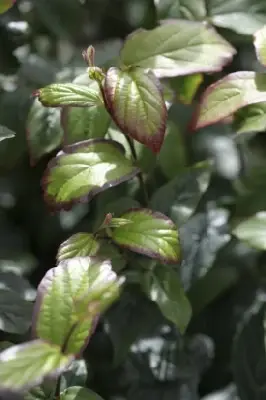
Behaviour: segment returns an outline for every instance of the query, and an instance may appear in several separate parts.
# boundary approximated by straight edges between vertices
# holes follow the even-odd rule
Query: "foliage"
[[[263,0],[210,0],[135,0],[128,2],[101,0],[88,1],[64,0],[12,1],[0,0],[0,152],[1,156],[0,197],[0,397],[21,396],[27,400],[139,399],[216,400],[220,394],[229,400],[265,398],[265,255],[266,243],[265,176],[266,84],[266,8]]]

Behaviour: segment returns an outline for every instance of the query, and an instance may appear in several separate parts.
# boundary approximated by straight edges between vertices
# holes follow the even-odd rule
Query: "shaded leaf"
[[[129,224],[114,228],[110,234],[113,241],[119,245],[137,253],[145,255],[149,257],[154,258],[166,263],[174,263],[180,260],[180,249],[177,229],[174,223],[164,215],[158,212],[153,212],[152,210],[139,208],[133,209],[123,214],[122,217],[132,222]]]
[[[203,81],[203,75],[201,74],[192,74],[194,75],[183,76],[177,77],[170,80],[170,86],[176,95],[177,99],[178,99],[185,104],[191,104],[194,98],[199,87]]]
[[[51,152],[58,147],[61,143],[63,135],[63,132],[60,125],[60,111],[55,108],[48,108],[43,106],[38,99],[35,99],[30,110],[27,121],[27,143],[28,143],[31,160],[32,163],[39,160],[42,156],[46,154]]]
[[[15,0],[1,0],[0,3],[0,14],[4,13],[5,12],[13,6],[13,4],[17,1]]]
[[[264,74],[246,71],[241,71],[230,74],[218,81],[208,87],[202,96],[198,110],[194,123],[194,129],[198,129],[220,121],[231,115],[241,108],[249,105],[266,101],[266,78]]]
[[[159,152],[163,141],[166,127],[167,111],[159,83],[151,71],[147,74],[138,68],[127,71],[123,71],[113,67],[109,69],[106,75],[104,90],[107,106],[113,119],[122,131],[124,133],[150,148],[155,153]]]
[[[1,289],[9,290],[14,292],[18,295],[20,295],[23,300],[32,301],[34,301],[36,296],[36,289],[32,287],[28,281],[24,278],[13,271],[9,271],[4,269],[5,268],[1,268],[1,260],[0,263],[0,285]]]
[[[139,170],[133,163],[124,157],[122,146],[115,142],[110,140],[93,139],[65,147],[64,151],[60,152],[48,165],[43,181],[46,199],[51,206],[55,208],[69,208],[74,202],[86,202],[100,192],[130,179],[137,175]]]
[[[266,102],[264,103],[260,103],[242,108],[235,114],[234,123],[234,128],[238,134],[244,133],[255,132],[261,132],[266,130]]]
[[[256,248],[260,250],[266,250],[266,212],[262,211],[244,221],[240,223],[234,228],[233,233],[238,239],[243,241],[247,243],[251,246]]]
[[[146,274],[144,284],[145,290],[151,300],[156,303],[165,317],[175,324],[182,334],[184,333],[191,318],[192,312],[190,304],[183,289],[177,272],[171,267],[163,265],[157,265],[154,269]]]
[[[232,358],[233,364],[233,370],[234,380],[237,386],[238,393],[241,400],[247,400],[254,399],[261,400],[265,399],[266,394],[265,381],[266,368],[265,351],[265,329],[263,326],[265,323],[265,300],[265,294],[259,293],[252,306],[246,312],[239,326],[234,342]]]
[[[84,257],[78,257],[60,262],[58,266],[48,271],[38,287],[37,297],[35,306],[33,324],[34,334],[44,340],[46,340],[63,348],[65,353],[80,353],[86,345],[95,323],[95,319],[111,302],[115,300],[119,293],[119,288],[121,283],[111,268],[111,264],[109,260],[102,261],[96,258]]]
[[[85,86],[72,83],[56,83],[47,86],[38,90],[35,94],[43,105],[49,107],[73,106],[80,107],[88,107],[96,105],[101,103],[101,99],[97,91],[92,89]]]
[[[0,125],[0,142],[6,139],[9,139],[15,137],[15,133],[11,130],[9,129],[5,126]]]
[[[206,191],[209,184],[211,173],[210,163],[203,162],[205,163],[196,164],[195,166],[180,174],[158,189],[155,192],[151,198],[150,204],[152,208],[165,214],[179,226],[185,222],[195,211],[202,196]]]
[[[186,75],[203,72],[212,72],[221,70],[224,65],[230,61],[235,53],[235,49],[213,29],[201,23],[181,20],[167,23],[150,31],[142,30],[138,31],[127,38],[120,54],[122,64],[133,67],[151,68],[157,77],[170,77],[182,75]]]
[[[57,258],[59,262],[63,260],[71,258],[76,257],[94,256],[97,252],[101,244],[94,238],[94,235],[87,233],[78,233],[73,235],[68,239],[61,244],[58,251]]]
[[[265,26],[254,34],[254,44],[256,51],[257,58],[262,65],[266,66],[266,26]]]
[[[45,383],[42,384],[42,385],[34,387],[29,391],[25,394],[23,400],[46,400],[50,399],[54,388],[49,387],[52,385],[45,385]]]
[[[72,363],[66,371],[62,374],[61,379],[61,383],[60,388],[61,392],[69,387],[76,386],[86,386],[86,382],[88,377],[88,372],[87,368],[86,363],[83,359],[79,360],[76,360],[72,362]]]
[[[103,400],[101,396],[89,389],[81,387],[75,386],[65,390],[61,395],[59,400]]]
[[[0,353],[0,390],[10,390],[15,392],[31,388],[31,387],[41,383],[44,378],[49,375],[56,376],[63,372],[65,368],[69,365],[73,357],[62,354],[59,347],[37,340],[36,340],[22,345],[13,346],[6,350]]]
[[[112,263],[112,267],[115,272],[118,273],[122,270],[123,270],[127,263],[127,261],[118,247],[111,243],[105,240],[103,240],[102,239],[100,248],[97,254],[99,257],[103,258],[110,259]]]
[[[182,262],[180,271],[182,283],[186,290],[196,281],[207,273],[212,266],[219,250],[230,240],[230,236],[228,226],[228,222],[229,214],[227,210],[220,208],[210,208],[204,213],[198,213],[191,217],[180,229],[180,240],[182,251]]]

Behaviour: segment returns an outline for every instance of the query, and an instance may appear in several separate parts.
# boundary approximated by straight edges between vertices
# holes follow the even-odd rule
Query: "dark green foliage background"
[[[139,256],[132,257],[132,274],[120,301],[113,306],[99,324],[84,355],[88,370],[87,378],[76,372],[64,380],[65,387],[84,384],[99,393],[104,399],[155,400],[215,400],[219,398],[212,392],[223,391],[226,400],[236,400],[236,385],[241,400],[265,399],[266,365],[263,324],[264,312],[265,254],[240,242],[230,234],[235,221],[266,209],[266,144],[265,133],[234,138],[235,133],[231,128],[218,124],[189,135],[187,127],[194,105],[173,104],[169,112],[171,129],[159,158],[158,166],[154,169],[153,156],[146,149],[141,155],[141,165],[145,171],[152,171],[149,183],[150,194],[176,176],[175,195],[167,185],[154,199],[157,208],[178,222],[184,206],[197,207],[196,211],[180,229],[183,259],[178,268],[193,309],[193,319],[186,334],[183,338],[160,313],[156,305],[148,300],[135,282],[139,279],[138,269],[147,261]],[[90,44],[96,47],[96,64],[105,66],[115,59],[125,36],[140,27],[151,28],[155,26],[159,17],[153,0],[86,0],[83,5],[77,0],[21,0],[8,12],[0,16],[0,125],[5,125],[16,133],[16,138],[0,142],[0,324],[0,347],[4,341],[19,343],[29,339],[30,333],[20,335],[20,331],[29,328],[31,311],[25,306],[25,320],[16,319],[16,307],[23,307],[21,298],[29,297],[30,287],[36,287],[48,269],[53,268],[59,245],[73,233],[92,230],[105,212],[121,211],[120,198],[125,197],[121,204],[131,204],[130,195],[131,183],[123,184],[102,194],[88,205],[77,205],[70,211],[51,214],[44,202],[40,183],[43,172],[51,155],[43,157],[35,167],[30,166],[29,154],[26,141],[26,120],[32,100],[31,95],[35,89],[55,81],[59,76],[66,82],[76,76],[78,68],[85,68],[80,52]],[[221,32],[239,51],[233,62],[220,73],[207,76],[201,88],[230,72],[241,70],[261,70],[256,60],[251,37],[221,27]],[[183,168],[210,156],[214,158],[216,171],[205,194],[198,204],[198,192],[193,171],[187,176],[182,174]],[[180,11],[187,7],[193,16],[199,0],[176,0],[174,7],[169,0],[162,2],[162,16],[187,17]],[[266,25],[265,0],[238,1],[240,9],[249,10],[254,6],[261,10],[260,17]],[[6,314],[11,312],[5,304],[10,295],[13,300],[13,320],[9,320],[9,328],[5,327]],[[235,0],[223,0],[228,13]],[[13,21],[27,21],[26,29],[20,26]],[[14,273],[25,276],[16,284]],[[223,146],[216,145],[223,139]]]

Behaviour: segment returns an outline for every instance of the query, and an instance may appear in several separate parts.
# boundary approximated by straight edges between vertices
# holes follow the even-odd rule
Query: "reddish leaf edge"
[[[47,194],[47,187],[49,184],[49,174],[51,169],[57,166],[58,160],[59,159],[66,154],[70,154],[79,148],[83,148],[83,147],[97,143],[108,143],[116,147],[121,153],[121,154],[125,154],[125,150],[123,146],[119,143],[111,139],[105,139],[89,139],[85,141],[78,142],[67,146],[62,150],[51,160],[49,162],[43,176],[41,183],[42,188],[44,195],[44,199],[49,208],[52,212],[57,211],[64,210],[68,211],[76,204],[83,204],[88,203],[98,194],[112,187],[114,187],[133,178],[141,172],[140,168],[133,166],[134,170],[130,173],[116,180],[108,182],[101,187],[96,187],[87,194],[78,198],[69,201],[61,202],[57,202],[52,195]]]
[[[150,251],[143,248],[140,248],[132,245],[123,245],[117,242],[112,238],[112,241],[121,248],[123,248],[142,255],[146,256],[150,258],[155,259],[163,263],[163,264],[172,265],[176,264],[176,263],[180,262],[181,258],[177,259],[168,258],[163,256],[157,252]],[[144,214],[156,217],[158,219],[164,220],[168,222],[169,226],[177,230],[178,230],[174,222],[168,217],[162,213],[158,211],[154,211],[149,209],[138,207],[136,208],[131,208],[120,216],[120,217],[124,217],[126,213],[127,214],[138,212],[140,212]]]
[[[150,68],[145,73],[143,69],[143,74],[148,76],[149,79],[153,80],[153,82],[160,94],[162,98],[162,119],[161,124],[157,132],[151,137],[145,136],[140,138],[137,130],[129,131],[126,126],[120,122],[116,115],[114,104],[109,96],[110,92],[108,89],[105,79],[104,85],[104,89],[102,92],[106,108],[115,123],[122,132],[122,133],[126,135],[147,147],[155,154],[159,153],[163,144],[165,135],[168,112],[164,99],[163,93],[160,82],[154,74]],[[117,67],[111,67],[107,72],[107,76],[109,71]]]
[[[207,97],[222,83],[233,80],[236,75],[243,74],[257,74],[253,71],[238,71],[230,74],[208,86],[207,88],[201,96],[199,103],[196,107],[189,126],[188,130],[191,132],[198,130],[222,121],[226,122],[228,118],[232,116],[235,112],[244,107],[248,105],[257,104],[263,102],[263,101],[248,102],[244,104],[239,107],[235,107],[234,111],[226,114],[221,117],[217,117],[202,123],[198,123],[202,105]]]

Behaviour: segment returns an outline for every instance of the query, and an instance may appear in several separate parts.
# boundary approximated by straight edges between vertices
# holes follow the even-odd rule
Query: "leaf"
[[[254,35],[254,44],[256,52],[256,55],[258,60],[262,65],[266,66],[266,26],[263,27],[263,28],[257,31]]]
[[[59,400],[103,400],[101,396],[89,389],[81,387],[75,386],[65,390],[61,395]]]
[[[266,101],[266,79],[265,74],[245,71],[240,71],[228,75],[220,80],[209,86],[203,94],[200,103],[194,123],[194,129],[198,129],[220,121],[231,115],[241,108],[250,105]]]
[[[16,1],[17,0],[1,0],[0,5],[0,14],[1,14],[9,10],[13,5]]]
[[[35,94],[43,105],[43,106],[50,107],[74,106],[79,107],[89,107],[94,106],[101,103],[101,99],[97,91],[82,85],[75,84],[71,83],[56,83],[47,86],[38,90]]]
[[[95,320],[118,295],[121,282],[111,268],[111,264],[109,260],[102,261],[96,258],[84,257],[78,257],[60,262],[57,267],[48,271],[38,287],[37,297],[35,305],[33,324],[33,331],[36,336],[59,346],[63,349],[65,354],[72,353],[79,354],[87,344],[90,335],[95,324]]]
[[[120,54],[122,64],[132,67],[151,68],[158,78],[193,74],[195,73],[220,71],[224,65],[230,62],[236,50],[226,41],[212,28],[201,23],[181,20],[164,24],[150,31],[140,30],[128,37]]]
[[[182,260],[180,272],[182,284],[186,290],[200,278],[204,276],[210,269],[212,267],[218,252],[225,244],[229,242],[230,238],[228,223],[229,214],[227,210],[222,208],[211,207],[204,212],[197,213],[188,220],[185,224],[181,226],[179,232],[182,251]]]
[[[241,400],[247,400],[254,399],[263,400],[266,394],[265,381],[266,368],[265,353],[265,298],[265,294],[261,293],[258,293],[257,297],[252,305],[244,315],[243,319],[238,327],[238,331],[234,340],[232,359],[233,363],[233,369],[234,381],[236,382],[238,394]]]
[[[177,77],[170,80],[170,86],[174,92],[175,92],[177,97],[182,103],[187,104],[191,104],[194,98],[199,87],[203,81],[203,79],[204,79],[202,74],[191,74],[193,75],[183,76]]]
[[[65,107],[62,109],[61,120],[62,126],[64,130],[64,140],[65,144],[70,144],[81,141],[94,138],[100,138],[104,137],[108,130],[110,123],[110,117],[108,113],[105,108],[104,104],[100,104],[98,105],[94,105],[88,108],[74,107]]]
[[[68,239],[61,244],[58,251],[57,258],[58,262],[75,257],[79,257],[92,256],[96,255],[97,251],[99,250],[100,244],[95,238],[94,235],[87,233],[78,233],[73,235]]]
[[[49,375],[56,376],[60,374],[70,363],[73,357],[62,354],[59,347],[43,342],[39,340],[35,340],[21,345],[14,346],[0,353],[0,390],[10,390],[15,392],[31,388],[32,387],[41,383],[44,378]]]
[[[52,385],[44,384],[34,387],[29,391],[26,393],[23,399],[24,400],[49,400],[51,397],[54,391],[54,388],[51,388]]]
[[[126,134],[148,147],[155,153],[159,152],[163,142],[166,127],[167,111],[159,83],[151,71],[145,74],[141,69],[137,68],[127,71],[123,71],[113,67],[108,70],[105,81],[104,90],[107,106],[112,117],[122,132]]]
[[[15,137],[15,133],[11,130],[9,129],[5,126],[0,125],[0,142],[4,140],[9,139]]]
[[[266,250],[266,212],[261,211],[244,221],[239,224],[234,228],[233,233],[238,239],[247,243],[251,246],[259,250]]]
[[[58,148],[61,143],[63,134],[60,124],[60,111],[55,108],[50,108],[44,107],[36,98],[30,110],[27,121],[27,142],[29,147],[29,151],[32,164],[40,159],[44,155],[51,152],[57,148]]]
[[[198,164],[182,173],[177,176],[164,185],[157,189],[151,198],[150,204],[152,209],[164,213],[179,226],[187,221],[188,218],[194,213],[201,198],[208,188],[211,174],[210,163],[203,162]]]
[[[61,383],[60,388],[61,392],[66,389],[73,386],[86,386],[86,382],[88,378],[88,373],[86,363],[83,359],[79,360],[74,360],[67,370],[61,375]]]
[[[260,103],[253,105],[244,107],[237,112],[234,117],[234,127],[235,131],[239,134],[244,133],[257,132],[261,132],[266,130],[266,103]]]
[[[154,269],[146,274],[144,284],[145,290],[151,300],[156,303],[165,317],[176,325],[183,335],[192,316],[191,307],[183,289],[177,272],[171,267],[163,265],[157,265]]]
[[[100,248],[97,254],[100,257],[106,259],[110,259],[112,263],[112,267],[115,272],[118,273],[122,270],[123,270],[127,263],[127,260],[119,250],[118,246],[116,246],[109,242],[105,240],[103,240],[102,239]]]
[[[139,173],[139,169],[133,165],[133,163],[124,157],[122,146],[112,140],[96,139],[89,140],[65,147],[64,151],[59,152],[55,158],[50,161],[43,179],[43,185],[47,202],[54,208],[69,208],[74,202],[88,202],[97,194],[111,187],[113,187],[134,177]]]
[[[137,253],[145,255],[151,258],[157,259],[165,263],[176,263],[180,258],[180,251],[178,234],[177,229],[174,223],[164,215],[158,212],[151,211],[153,210],[137,208],[124,213],[121,217],[130,220],[130,224],[121,226],[113,229],[111,235],[112,240],[119,245]]]
[[[181,18],[190,20],[207,21],[219,27],[230,29],[240,34],[251,35],[261,28],[265,23],[266,8],[265,3],[260,0],[239,0],[236,2],[233,0],[220,1],[222,0],[197,0],[196,2],[193,0],[163,0],[156,3],[158,14],[158,18]]]

